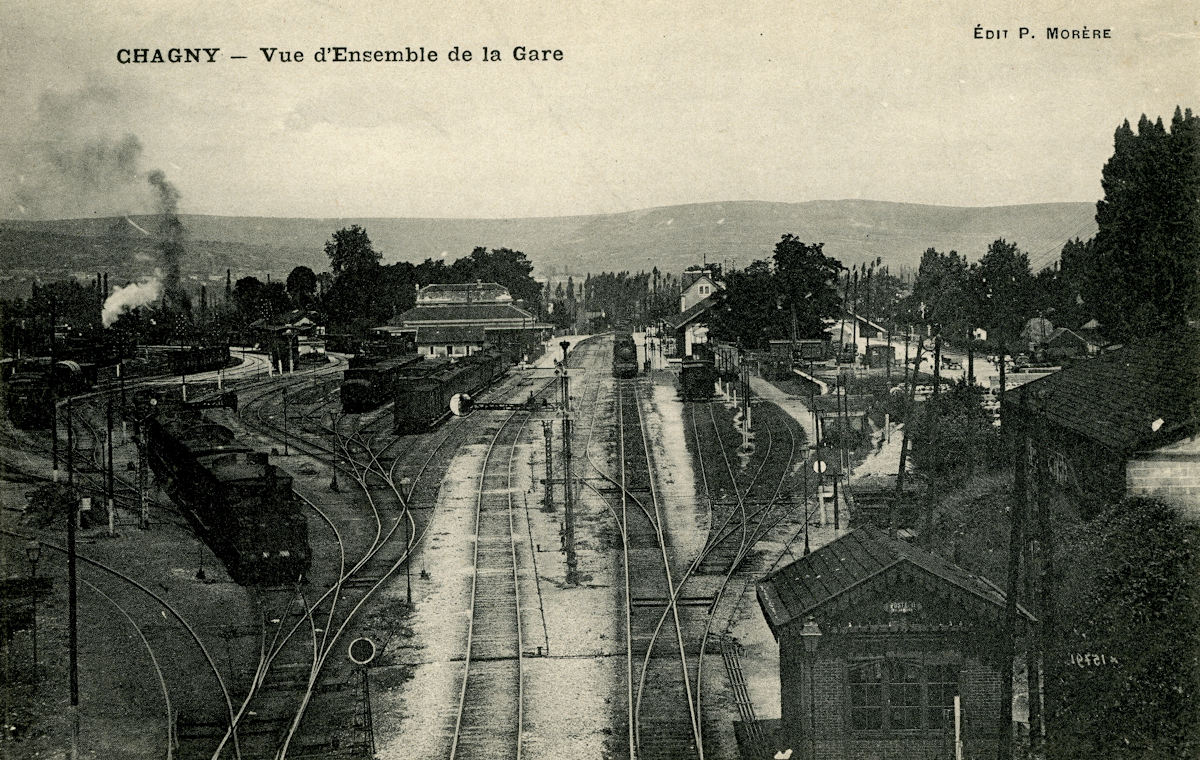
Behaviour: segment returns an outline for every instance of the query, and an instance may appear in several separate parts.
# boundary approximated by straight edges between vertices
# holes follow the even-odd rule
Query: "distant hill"
[[[894,269],[915,268],[925,248],[954,249],[974,260],[981,256],[990,242],[1001,237],[1019,244],[1039,265],[1053,259],[1067,238],[1091,236],[1095,231],[1093,203],[1059,203],[972,208],[851,200],[784,203],[746,201],[692,204],[601,215],[510,219],[347,218],[310,219],[182,215],[188,236],[184,271],[192,280],[222,278],[226,267],[236,274],[283,277],[297,264],[326,269],[323,245],[335,229],[352,224],[363,225],[386,262],[467,255],[476,245],[522,249],[542,274],[551,271],[575,273],[651,269],[676,272],[695,262],[734,260],[739,267],[768,256],[783,233],[793,233],[808,242],[825,242],[825,251],[848,265],[880,257]],[[106,270],[129,280],[153,269],[155,217],[136,216],[48,221],[0,220],[0,263],[11,278]]]

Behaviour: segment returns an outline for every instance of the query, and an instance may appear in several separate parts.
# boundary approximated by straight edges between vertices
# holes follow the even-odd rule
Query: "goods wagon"
[[[400,377],[396,383],[394,399],[394,431],[398,434],[422,432],[437,424],[450,414],[449,406],[451,397],[459,393],[474,394],[493,383],[505,374],[510,360],[502,353],[489,348],[480,352],[456,361],[444,363],[433,372]]]
[[[638,371],[637,350],[635,341],[629,333],[615,335],[613,348],[612,371],[613,376],[619,378],[626,378],[637,377]]]
[[[413,366],[423,363],[423,356],[414,354],[413,355],[394,357],[355,357],[351,362],[350,366],[344,373],[341,388],[341,399],[343,411],[347,413],[363,413],[376,409],[395,396],[397,380],[410,372]]]
[[[231,577],[240,584],[293,584],[306,574],[312,562],[306,521],[292,487],[292,477],[270,462],[268,455],[241,444],[229,428],[208,421],[199,410],[178,407],[162,409],[151,417],[143,428],[150,466],[165,490],[197,532],[226,566]]]

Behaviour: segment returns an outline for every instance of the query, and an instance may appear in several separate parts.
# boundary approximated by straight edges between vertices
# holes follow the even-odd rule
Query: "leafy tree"
[[[1200,581],[1200,528],[1181,519],[1176,509],[1152,499],[1134,498],[1122,501],[1091,522],[1062,537],[1064,580],[1059,590],[1059,649],[1045,653],[1049,691],[1058,707],[1054,755],[1063,758],[1194,758],[1200,754]],[[1105,664],[1082,667],[1065,663],[1068,653],[1105,654]]]
[[[915,470],[935,488],[952,486],[977,472],[1002,464],[999,430],[993,426],[990,413],[982,407],[985,389],[961,379],[918,406],[911,438],[911,453]]]
[[[330,259],[332,271],[336,276],[351,271],[370,271],[379,266],[381,254],[374,249],[365,229],[356,224],[336,231],[325,245],[325,253]]]
[[[1096,221],[1098,226],[1082,288],[1086,304],[1115,337],[1129,337],[1200,315],[1200,118],[1177,107],[1168,132],[1160,118],[1153,123],[1143,114],[1135,134],[1127,121],[1115,131],[1113,155],[1103,168],[1102,181],[1105,197],[1097,203]]]
[[[259,319],[271,320],[287,311],[291,305],[283,284],[278,282],[263,283],[253,276],[239,278],[233,287],[233,295],[236,311],[236,319],[243,327]]]
[[[764,348],[769,340],[787,338],[790,320],[782,307],[781,300],[777,295],[777,285],[768,260],[757,260],[743,270],[731,270],[725,278],[726,288],[718,294],[718,307],[712,311],[710,329],[713,335],[729,341],[736,342],[747,348]]]
[[[823,243],[805,244],[792,234],[785,234],[776,245],[773,257],[776,287],[774,293],[763,293],[762,297],[771,299],[777,293],[784,311],[790,314],[789,322],[797,338],[813,338],[821,336],[825,326],[824,319],[836,315],[842,305],[837,288],[839,275],[842,267],[838,260],[823,254]]]
[[[933,332],[954,338],[964,338],[978,316],[974,314],[971,281],[971,271],[965,257],[952,250],[948,253],[941,253],[930,247],[922,254],[913,293],[920,322],[933,327]]]
[[[389,268],[377,267],[373,270],[361,269],[344,271],[334,282],[322,301],[327,318],[332,325],[358,333],[385,324],[393,315],[393,303],[389,302],[386,272]]]
[[[294,268],[289,274],[286,281],[287,292],[296,308],[307,309],[314,303],[317,287],[317,278],[312,269],[306,266],[301,265]]]
[[[1034,281],[1030,269],[1028,255],[1020,250],[1015,243],[1009,243],[999,238],[991,244],[975,269],[971,271],[974,290],[978,298],[977,324],[988,330],[989,343],[1011,345],[1019,336],[1024,325],[1035,313]]]

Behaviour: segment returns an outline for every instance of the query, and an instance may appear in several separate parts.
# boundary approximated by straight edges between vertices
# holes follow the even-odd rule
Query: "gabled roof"
[[[686,291],[693,285],[703,279],[707,279],[719,288],[725,286],[716,279],[715,279],[713,270],[707,269],[690,269],[684,271],[681,276],[681,291]]]
[[[867,325],[881,333],[886,333],[887,331],[884,327],[856,313],[850,312],[846,315],[862,324]],[[838,322],[838,319],[833,321]]]
[[[1063,339],[1068,340],[1072,339],[1084,344],[1095,345],[1095,341],[1084,337],[1069,328],[1063,327],[1057,327],[1050,334],[1046,341],[1049,345]]]
[[[704,315],[716,305],[716,294],[715,293],[698,302],[688,309],[677,316],[667,324],[673,330],[678,330],[693,321]]]
[[[907,564],[925,572],[988,604],[1003,608],[1006,602],[1004,593],[993,583],[900,540],[891,538],[879,529],[868,526],[856,529],[808,555],[765,576],[758,584],[758,596],[769,626],[775,631],[792,621],[801,620],[849,591],[899,565]],[[1027,617],[1032,618],[1026,610],[1020,610]]]
[[[1200,426],[1200,330],[1180,329],[1137,341],[1025,384],[1006,397],[1006,404],[1012,404],[1019,413],[1038,413],[1049,423],[1070,430],[1115,452],[1127,454],[1168,444],[1195,432]]]

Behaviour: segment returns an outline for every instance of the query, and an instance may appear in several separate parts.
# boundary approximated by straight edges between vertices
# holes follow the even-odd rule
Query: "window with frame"
[[[892,731],[941,730],[947,725],[946,716],[952,712],[954,696],[958,693],[958,666],[951,663],[926,663],[913,659],[876,659],[849,663],[848,673],[850,726],[855,731]]]

